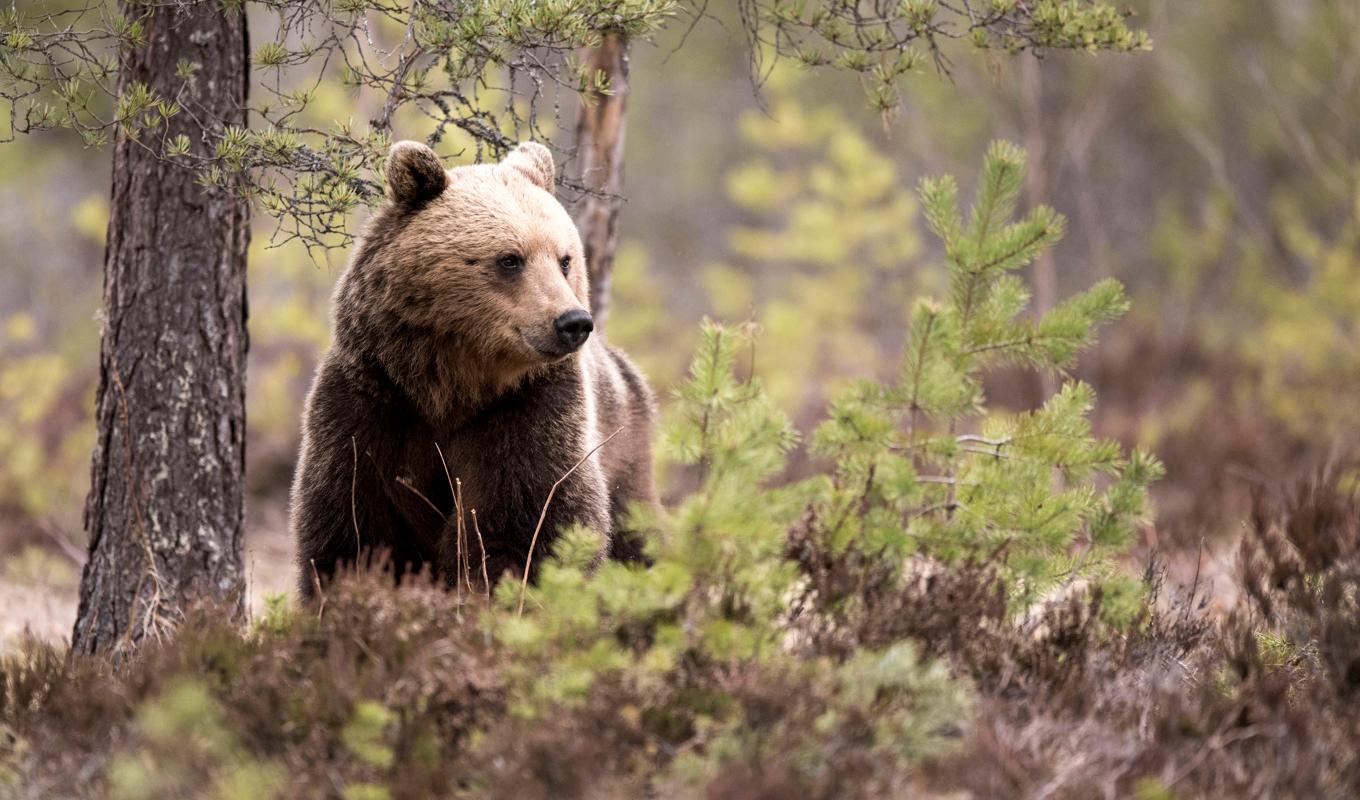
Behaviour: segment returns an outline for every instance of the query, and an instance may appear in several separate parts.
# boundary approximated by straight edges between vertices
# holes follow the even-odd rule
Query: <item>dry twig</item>
[[[521,586],[517,609],[517,617],[522,615],[529,577],[532,565],[534,551],[549,507],[556,491],[565,480],[591,456],[624,430],[620,427],[584,455],[554,483],[549,492],[542,509],[532,537],[521,582]]]

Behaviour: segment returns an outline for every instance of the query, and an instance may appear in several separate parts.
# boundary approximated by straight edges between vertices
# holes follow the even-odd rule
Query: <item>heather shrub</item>
[[[1063,612],[1041,642],[991,637],[988,648],[951,648],[949,652],[993,677],[979,680],[975,722],[962,746],[925,767],[933,789],[944,792],[964,790],[980,796],[1124,797],[1347,798],[1360,791],[1360,763],[1353,745],[1360,730],[1355,678],[1360,649],[1357,633],[1357,507],[1354,491],[1340,470],[1329,470],[1302,484],[1262,494],[1242,545],[1237,586],[1244,600],[1225,617],[1215,619],[1203,613],[1204,596],[1193,593],[1157,602],[1160,584],[1151,570],[1152,597],[1125,632],[1092,631],[1085,615]],[[990,651],[990,663],[971,656]]]

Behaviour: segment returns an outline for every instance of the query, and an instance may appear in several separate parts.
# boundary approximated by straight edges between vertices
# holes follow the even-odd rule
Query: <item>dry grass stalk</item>
[[[555,482],[549,492],[542,509],[532,537],[522,578],[516,616],[522,615],[533,558],[534,551],[545,519],[547,511],[557,490],[565,480],[573,474],[576,469],[625,429],[620,427],[584,455]]]

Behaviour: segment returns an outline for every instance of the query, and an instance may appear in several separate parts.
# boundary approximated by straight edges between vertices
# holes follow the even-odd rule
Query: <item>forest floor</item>
[[[69,640],[77,609],[80,565],[74,557],[80,553],[71,544],[48,537],[34,538],[17,531],[8,533],[0,527],[0,653],[6,652],[26,635],[50,642],[64,642]],[[266,501],[248,506],[245,562],[249,592],[246,606],[252,616],[263,615],[267,596],[292,592],[295,582],[294,547],[288,531],[286,501]]]
[[[77,610],[80,568],[73,545],[50,538],[24,538],[24,542],[6,541],[7,534],[0,529],[0,610],[0,654],[27,635],[49,642],[68,641]],[[265,613],[267,596],[293,593],[295,582],[294,545],[288,531],[286,499],[266,498],[248,505],[245,562],[249,592],[246,606],[253,618]],[[1214,614],[1226,613],[1238,603],[1237,583],[1233,578],[1237,553],[1237,541],[1223,540],[1206,545],[1203,552],[1158,553],[1170,588],[1188,591],[1195,586],[1195,594],[1208,599],[1206,608]],[[1129,567],[1137,571],[1146,560],[1146,546],[1129,557]]]

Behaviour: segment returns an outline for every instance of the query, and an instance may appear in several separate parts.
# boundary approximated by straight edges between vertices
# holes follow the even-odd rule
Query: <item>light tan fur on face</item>
[[[522,145],[497,164],[460,167],[441,175],[431,172],[437,160],[426,146],[406,141],[393,146],[386,171],[392,199],[371,225],[337,294],[378,294],[365,303],[336,302],[336,308],[379,309],[417,333],[399,347],[376,353],[398,383],[404,385],[428,413],[436,417],[454,402],[485,401],[514,386],[540,366],[572,356],[559,356],[554,321],[569,310],[588,309],[589,287],[581,240],[571,218],[552,194],[552,156],[546,148],[530,142]],[[521,256],[524,265],[512,275],[496,264],[505,255]],[[566,255],[572,261],[565,277],[559,262]],[[337,317],[337,335],[344,335],[346,321]]]

